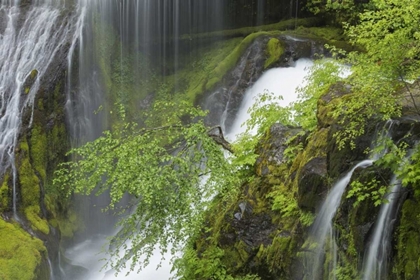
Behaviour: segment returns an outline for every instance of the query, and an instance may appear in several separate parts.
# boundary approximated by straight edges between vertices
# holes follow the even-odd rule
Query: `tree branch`
[[[232,148],[230,143],[226,140],[225,140],[222,128],[220,127],[222,126],[214,126],[207,131],[208,136],[212,138],[217,144],[221,146],[226,150],[233,154],[234,154],[234,152]]]

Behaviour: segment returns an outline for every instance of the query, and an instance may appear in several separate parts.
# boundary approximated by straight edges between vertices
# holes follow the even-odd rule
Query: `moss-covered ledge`
[[[0,279],[5,280],[23,280],[44,279],[45,275],[50,275],[42,267],[42,260],[46,258],[47,251],[41,240],[32,236],[15,223],[10,223],[0,218],[0,234],[1,238],[0,243]]]

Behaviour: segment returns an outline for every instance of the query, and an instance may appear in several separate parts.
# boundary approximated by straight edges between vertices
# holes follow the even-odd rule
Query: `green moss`
[[[46,250],[41,240],[34,238],[16,225],[8,223],[1,219],[0,220],[0,275],[2,280],[32,280],[36,278],[35,271],[42,261],[42,257]]]
[[[21,207],[28,221],[30,222],[32,229],[37,230],[45,234],[49,234],[49,226],[47,221],[41,218],[40,203],[41,203],[40,180],[35,173],[29,158],[29,147],[26,141],[22,141],[20,147],[21,153],[20,157],[21,157],[19,168],[19,177],[21,196],[22,203]],[[35,129],[32,135],[35,139],[40,138]],[[44,159],[34,159],[34,161],[39,163],[44,161]],[[32,147],[39,148],[38,144],[34,143]],[[40,170],[42,170],[45,177],[45,167],[42,167]],[[42,149],[39,156],[44,154]],[[42,143],[40,146],[44,147]]]
[[[79,221],[75,212],[69,210],[69,211],[65,216],[61,216],[57,217],[57,221],[61,234],[62,238],[70,238],[74,236],[75,231],[79,229],[80,227]]]
[[[40,218],[40,208],[37,204],[32,206],[26,207],[24,211],[26,217],[30,223],[33,230],[37,230],[47,235],[48,235],[50,230],[48,222],[44,219]]]
[[[292,31],[296,34],[306,36],[306,37],[323,38],[327,40],[331,40],[340,41],[345,39],[343,34],[343,30],[341,28],[331,27],[308,27],[300,26],[296,30]]]
[[[35,68],[34,70],[32,70],[30,74],[30,78],[33,80],[38,76],[38,72]]]
[[[6,174],[3,179],[3,181],[0,187],[0,213],[4,212],[8,210],[11,203],[10,194],[10,189],[8,183],[9,177],[10,176]]]
[[[185,94],[187,100],[188,100],[192,103],[196,101],[197,97],[205,91],[209,75],[217,68],[220,63],[234,51],[237,46],[241,43],[242,39],[232,39],[230,40],[220,41],[203,48],[196,50],[188,55],[188,57],[182,57],[179,59],[191,62],[187,64],[174,75],[168,76],[166,79],[167,83],[166,85],[168,91],[174,90],[178,93]]]
[[[47,141],[47,137],[40,126],[37,125],[32,128],[31,132],[30,141],[30,149],[33,167],[34,169],[38,171],[43,181],[46,179],[46,167],[47,163],[46,161]]]
[[[181,36],[181,40],[188,40],[208,38],[220,38],[239,37],[243,37],[248,35],[252,33],[263,31],[274,31],[289,30],[294,29],[300,26],[306,27],[310,27],[319,25],[321,21],[319,18],[303,18],[299,19],[292,19],[281,21],[277,23],[259,26],[251,27],[247,27],[236,29],[217,31],[213,32],[196,34],[192,35],[187,35]]]
[[[19,167],[19,180],[21,189],[22,205],[23,208],[35,205],[39,205],[40,201],[40,189],[39,185],[40,183],[39,179],[34,172],[30,163],[29,156],[29,148],[27,142],[23,141],[20,146],[22,152],[22,158],[21,163]]]
[[[272,35],[272,33],[264,32],[257,32],[251,34],[244,38],[240,44],[223,60],[216,67],[209,75],[207,83],[205,85],[205,90],[210,90],[221,81],[225,74],[235,66],[241,56],[251,43],[258,37],[264,35]]]
[[[280,276],[280,279],[289,279],[289,269],[292,264],[292,258],[294,246],[296,245],[293,241],[291,237],[287,236],[284,237],[280,236],[276,236],[273,240],[272,244],[265,248],[260,252],[258,254],[262,260],[263,258],[268,266],[270,271],[274,272],[274,274]]]
[[[420,247],[417,245],[420,244],[420,209],[418,206],[418,202],[411,200],[406,200],[402,209],[402,214],[400,224],[397,231],[397,257],[393,269],[396,279],[402,279],[406,280],[415,279],[420,279]]]
[[[278,61],[283,54],[284,52],[284,47],[282,43],[282,42],[275,38],[271,38],[267,44],[266,53],[268,58],[266,60],[264,66],[265,69],[268,68]]]
[[[231,247],[229,247],[224,250],[224,256],[221,260],[226,266],[230,272],[234,272],[240,269],[248,260],[250,256],[246,249],[247,249],[248,246],[242,241],[240,241],[236,243]]]
[[[296,29],[290,32],[292,34],[315,40],[323,40],[326,44],[348,51],[352,51],[358,48],[349,43],[346,39],[341,28],[331,27],[309,27],[301,26]]]

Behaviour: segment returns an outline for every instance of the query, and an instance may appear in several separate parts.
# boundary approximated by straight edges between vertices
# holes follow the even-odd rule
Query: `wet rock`
[[[278,67],[290,67],[294,65],[294,61],[300,58],[313,58],[317,54],[323,54],[326,52],[323,46],[326,42],[320,42],[310,39],[298,37],[281,35],[282,36],[260,36],[254,40],[242,55],[235,68],[228,73],[223,79],[223,85],[204,95],[203,99],[200,103],[202,108],[210,112],[205,121],[211,126],[221,124],[227,132],[230,129],[243,101],[246,92],[261,76],[265,70],[265,63],[268,58],[266,47],[270,39],[276,39],[280,41],[284,51],[277,62],[270,64],[269,68]]]
[[[263,176],[267,175],[270,171],[270,166],[277,166],[282,164],[286,162],[286,159],[284,157],[284,151],[289,145],[288,141],[294,136],[301,132],[303,130],[300,128],[289,127],[278,123],[273,125],[272,125],[267,135],[259,144],[257,148],[257,152],[259,156],[256,161],[256,165],[257,173]],[[300,141],[297,138],[296,141]]]
[[[311,160],[303,167],[298,180],[298,204],[300,208],[313,212],[315,212],[317,206],[319,206],[327,193],[328,189],[327,180],[328,171],[327,170],[327,161],[325,157],[318,157]]]
[[[325,128],[330,126],[337,121],[330,115],[329,105],[330,107],[333,102],[339,102],[339,99],[344,96],[351,93],[351,88],[343,83],[338,83],[331,86],[328,92],[321,97],[318,101],[317,108],[317,116],[318,126]]]
[[[25,94],[29,94],[30,91],[38,76],[38,71],[35,69],[28,74],[25,81],[23,85],[23,93]]]
[[[416,115],[409,115],[393,120],[390,130],[391,135],[394,142],[398,142],[402,140],[409,144],[412,148],[416,142],[420,140],[420,116]],[[411,134],[407,138],[407,133]]]

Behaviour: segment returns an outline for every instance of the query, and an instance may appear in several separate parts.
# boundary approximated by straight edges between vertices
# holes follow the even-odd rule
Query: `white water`
[[[12,168],[13,178],[13,213],[17,220],[17,207],[16,171],[14,158],[18,135],[22,122],[22,116],[25,110],[33,108],[35,96],[39,89],[41,80],[57,53],[67,41],[72,29],[72,18],[64,22],[60,17],[60,12],[59,8],[40,1],[33,5],[24,16],[25,21],[22,21],[22,12],[16,2],[6,1],[0,1],[0,15],[5,15],[6,28],[0,36],[0,173],[3,174],[8,168]],[[25,85],[25,81],[29,80],[33,70],[37,70],[37,75],[31,83],[30,89]]]
[[[104,259],[108,259],[110,257],[104,251],[104,246],[109,243],[108,236],[104,235],[96,235],[80,243],[73,247],[66,250],[66,257],[72,260],[72,264],[86,268],[89,272],[80,279],[89,280],[110,280],[123,279],[127,280],[148,279],[169,279],[171,276],[170,269],[171,271],[171,266],[169,262],[170,255],[168,254],[164,256],[168,259],[163,261],[160,268],[158,270],[157,268],[161,260],[161,255],[157,250],[151,259],[149,265],[138,274],[137,271],[130,272],[128,268],[123,270],[115,277],[115,271],[111,270],[103,269],[106,262]],[[127,267],[130,267],[131,261],[127,262]]]
[[[282,96],[283,100],[279,101],[279,105],[286,106],[297,99],[296,87],[304,85],[304,77],[308,74],[308,70],[314,63],[309,59],[298,59],[294,67],[282,68],[277,68],[271,69],[264,73],[252,87],[247,90],[239,111],[231,128],[226,136],[230,141],[234,141],[240,133],[245,132],[246,128],[243,124],[250,116],[248,111],[255,102],[257,97],[266,90],[273,93],[276,96]]]
[[[172,257],[169,253],[164,256],[165,260],[161,262],[161,266],[157,271],[156,268],[162,260],[162,256],[157,250],[152,257],[149,265],[138,274],[134,271],[127,276],[125,275],[129,272],[129,268],[122,270],[116,277],[113,271],[100,270],[106,262],[97,260],[110,257],[103,253],[103,247],[108,243],[107,236],[103,235],[95,235],[71,248],[67,249],[65,253],[67,258],[71,260],[72,264],[78,265],[88,269],[89,273],[80,280],[101,280],[124,279],[130,280],[139,279],[168,279],[172,276],[170,272],[171,268],[170,259]],[[281,95],[285,98],[281,105],[286,106],[298,97],[295,91],[296,87],[301,86],[307,73],[306,68],[311,66],[312,62],[307,59],[301,59],[296,62],[296,67],[282,68],[273,69],[268,71],[247,91],[246,96],[235,120],[235,124],[229,132],[230,137],[234,137],[243,131],[244,128],[239,125],[249,118],[247,111],[255,100],[254,97],[265,90],[269,90],[277,95]],[[128,268],[131,263],[127,263]]]
[[[386,197],[387,203],[382,204],[375,224],[371,241],[365,254],[362,270],[362,274],[363,280],[382,280],[386,279],[387,271],[388,259],[391,249],[392,234],[394,229],[395,224],[393,213],[394,215],[401,192],[401,181],[397,179],[396,175],[393,174]],[[389,121],[385,126],[391,128],[393,122]],[[409,152],[406,160],[411,154]]]
[[[346,188],[349,183],[354,172],[358,168],[364,168],[373,164],[373,160],[364,160],[355,166],[341,179],[334,185],[323,204],[312,227],[310,235],[309,242],[314,243],[316,246],[313,250],[312,245],[314,244],[310,244],[313,251],[313,253],[307,263],[308,267],[307,274],[308,272],[311,279],[324,279],[320,273],[322,273],[323,269],[325,250],[324,246],[329,246],[332,257],[332,265],[336,264],[337,258],[335,239],[332,222],[336,212],[340,204],[342,196]],[[335,279],[335,271],[330,271],[332,274],[332,278],[328,277],[327,279]],[[327,244],[327,240],[328,240],[333,240]]]
[[[383,280],[386,276],[386,271],[387,259],[391,243],[391,237],[393,228],[392,214],[398,200],[401,187],[401,183],[394,174],[390,184],[390,191],[386,198],[389,203],[382,204],[375,227],[372,241],[369,247],[368,252],[364,260],[363,270],[362,275],[364,280]]]

